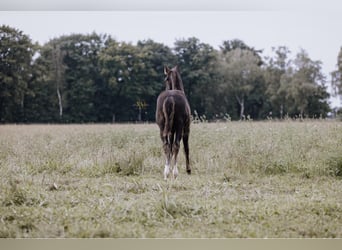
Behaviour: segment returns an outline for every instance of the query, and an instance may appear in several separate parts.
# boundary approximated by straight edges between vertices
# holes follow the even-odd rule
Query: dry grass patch
[[[0,126],[0,191],[0,237],[52,237],[136,237],[140,238],[171,237],[221,238],[232,237],[342,237],[341,159],[342,151],[342,123],[322,121],[288,122],[253,122],[201,123],[192,125],[190,141],[190,156],[194,175],[188,176],[185,172],[184,156],[180,153],[180,177],[175,181],[164,181],[162,175],[164,161],[158,129],[155,124],[125,125],[10,125]]]

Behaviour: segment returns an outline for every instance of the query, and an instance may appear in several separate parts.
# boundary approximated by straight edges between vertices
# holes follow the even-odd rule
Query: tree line
[[[139,41],[135,44],[118,41],[106,34],[73,34],[55,38],[42,45],[33,42],[28,35],[17,29],[2,25],[0,31],[0,123],[59,123],[154,121],[156,99],[159,93],[165,88],[163,70],[164,65],[172,66],[177,64],[180,69],[184,87],[194,115],[209,120],[233,119],[234,120],[250,118],[254,119],[279,118],[299,116],[304,117],[325,117],[330,110],[327,100],[329,96],[326,84],[326,76],[322,74],[321,62],[312,60],[304,49],[293,56],[286,46],[273,47],[273,55],[267,58],[262,56],[262,51],[249,46],[239,39],[225,40],[218,50],[194,37],[176,40],[172,48],[152,40]],[[333,74],[335,88],[341,92],[342,51],[339,56],[339,67]]]

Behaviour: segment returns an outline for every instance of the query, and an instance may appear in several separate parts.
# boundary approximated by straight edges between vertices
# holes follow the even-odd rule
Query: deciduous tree
[[[21,31],[4,25],[0,27],[0,122],[25,122],[25,96],[34,94],[28,89],[28,83],[32,76],[32,65],[33,57],[36,51],[37,45],[32,43],[31,39]]]

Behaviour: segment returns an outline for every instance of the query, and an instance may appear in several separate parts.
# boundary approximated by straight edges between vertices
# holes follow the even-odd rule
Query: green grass
[[[186,175],[184,155],[181,151],[179,159],[180,175],[176,181],[163,181],[164,157],[162,151],[158,128],[155,124],[139,125],[0,125],[0,237],[62,238],[67,237],[178,238],[281,237],[310,237],[329,238],[342,237],[342,123],[323,121],[297,121],[271,122],[232,122],[212,124],[208,123],[192,124],[190,139],[190,155],[193,172],[191,176]]]

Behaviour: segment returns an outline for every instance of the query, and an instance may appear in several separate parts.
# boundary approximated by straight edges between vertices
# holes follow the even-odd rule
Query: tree
[[[58,99],[59,111],[59,115],[60,119],[62,119],[63,113],[63,102],[61,93],[61,89],[64,84],[64,80],[65,68],[66,68],[63,63],[64,57],[65,55],[61,49],[59,44],[53,42],[52,45],[52,59],[55,73],[54,76],[56,84],[56,91]]]
[[[239,115],[240,119],[244,119],[245,115],[245,107],[246,101],[255,90],[258,82],[262,81],[262,72],[259,66],[259,58],[251,51],[238,48],[233,50],[226,53],[221,53],[220,62],[220,67],[221,73],[223,77],[223,82],[220,87],[222,94],[227,95],[233,95],[239,105],[240,109]]]
[[[130,43],[120,42],[110,39],[107,44],[107,45],[101,52],[99,56],[99,61],[101,69],[101,75],[106,85],[108,96],[109,105],[108,114],[111,115],[113,121],[120,120],[137,120],[136,111],[134,106],[142,93],[143,88],[139,83],[139,74],[144,68],[144,63],[139,54],[138,48]]]
[[[56,89],[54,81],[53,69],[49,68],[53,66],[53,64],[51,61],[51,57],[46,57],[47,50],[45,46],[39,46],[37,53],[39,55],[34,61],[32,67],[32,77],[28,84],[29,89],[33,94],[26,97],[25,114],[28,122],[55,122],[59,120],[59,116],[57,112],[58,108],[58,103],[56,97]]]
[[[36,51],[37,45],[32,43],[31,39],[21,31],[2,25],[4,26],[0,26],[0,122],[21,122],[25,121],[25,107],[26,103],[25,100],[26,96],[33,95],[33,94],[28,87],[28,83],[32,76],[32,71],[31,73],[33,57]]]
[[[95,96],[101,85],[101,78],[99,77],[98,58],[98,53],[104,47],[105,36],[101,36],[94,33],[89,35],[74,34],[52,39],[41,48],[40,52],[35,64],[40,68],[41,76],[37,78],[38,84],[42,85],[46,85],[49,92],[45,91],[45,97],[41,96],[39,97],[51,100],[44,108],[51,110],[54,121],[67,122],[93,122],[98,121],[98,112],[97,108],[102,105],[97,105]]]
[[[140,86],[141,90],[139,94],[138,100],[136,101],[136,105],[139,111],[145,111],[142,114],[141,119],[150,120],[155,120],[156,101],[157,97],[161,91],[165,90],[164,77],[164,65],[176,65],[176,56],[173,54],[171,49],[163,44],[154,42],[153,40],[147,40],[145,41],[138,41],[137,46],[137,50],[139,54],[139,58],[143,61],[143,66],[140,71],[137,80]]]
[[[251,51],[258,59],[258,66],[261,66],[263,63],[262,59],[260,55],[262,52],[262,50],[258,50],[253,47],[248,46],[246,43],[239,39],[232,39],[234,40],[229,40],[223,41],[222,46],[221,44],[220,49],[221,53],[225,54],[236,49],[247,50]]]
[[[302,50],[295,56],[294,65],[288,69],[284,77],[282,77],[280,88],[281,92],[285,93],[286,104],[286,108],[289,115],[298,115],[304,118],[304,114],[309,115],[314,115],[311,109],[309,109],[310,105],[316,102],[321,102],[322,106],[320,110],[325,117],[328,106],[327,99],[330,95],[326,92],[325,77],[321,71],[321,61],[314,61],[310,59],[306,51]]]
[[[216,72],[217,53],[211,45],[202,43],[196,38],[193,37],[186,40],[176,40],[174,50],[177,57],[177,61],[180,68],[182,78],[186,94],[192,110],[196,110],[199,114],[203,114],[208,113],[211,104],[213,100],[210,94],[213,90],[217,89]]]
[[[63,38],[61,49],[64,51],[65,55],[63,61],[65,65],[65,95],[66,99],[65,112],[65,119],[70,122],[94,122],[98,121],[98,106],[96,100],[103,101],[95,98],[100,95],[102,82],[102,77],[100,77],[100,71],[98,59],[98,55],[103,48],[105,43],[106,37],[94,33],[89,35],[75,34]]]
[[[337,59],[337,70],[336,70],[331,73],[332,77],[332,85],[335,91],[335,94],[342,95],[342,48],[341,46]]]
[[[315,118],[321,117],[325,118],[330,110],[331,110],[327,101],[330,95],[329,94],[326,89],[326,86],[324,86],[318,85],[315,91],[312,96],[309,97],[307,109],[308,114]]]
[[[281,46],[277,48],[272,48],[273,52],[275,52],[275,58],[269,58],[266,66],[265,67],[265,79],[267,87],[266,90],[266,94],[268,98],[270,105],[270,111],[273,115],[278,116],[282,119],[284,115],[284,111],[285,97],[287,88],[281,89],[281,82],[285,80],[286,76],[285,75],[287,71],[291,65],[291,61],[289,58],[290,51],[286,46]],[[285,83],[288,81],[286,79]]]
[[[35,94],[30,98],[29,106],[27,112],[29,115],[29,121],[34,122],[63,122],[64,114],[65,114],[64,109],[67,105],[66,94],[65,72],[66,66],[64,62],[64,58],[67,51],[63,48],[64,42],[68,40],[64,36],[62,37],[53,39],[42,46],[39,46],[36,59],[34,60],[32,73],[33,77],[32,83],[30,84]]]

